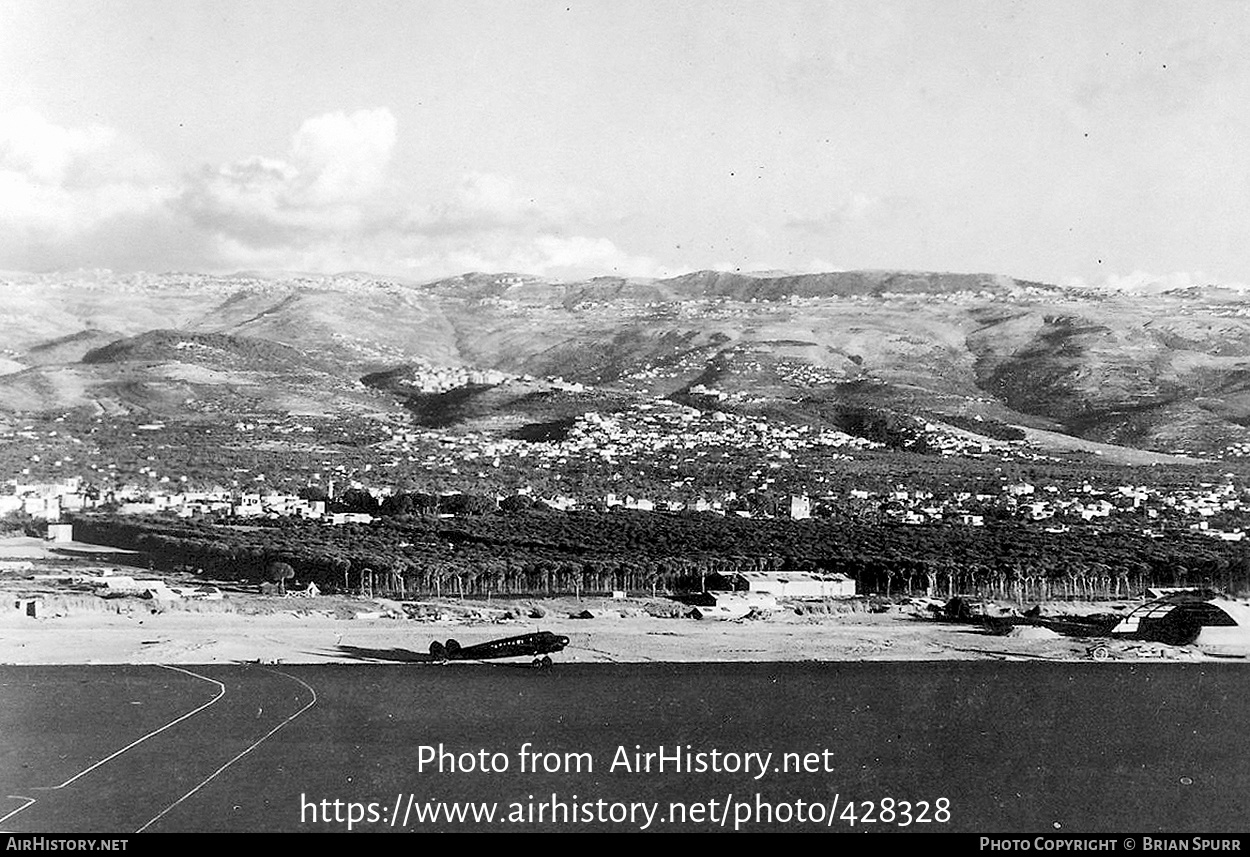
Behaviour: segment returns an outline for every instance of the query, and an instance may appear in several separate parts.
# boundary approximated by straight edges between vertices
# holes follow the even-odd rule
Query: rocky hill
[[[916,416],[960,426],[1022,427],[1144,449],[1212,454],[1250,440],[1250,298],[1231,290],[1193,289],[1147,296],[1072,290],[995,275],[869,271],[795,275],[757,275],[704,271],[661,280],[611,278],[558,283],[519,274],[470,274],[429,283],[410,283],[355,273],[336,276],[171,274],[114,276],[106,273],[12,276],[0,285],[0,414],[77,409],[164,416],[239,409],[407,409],[418,424],[540,434],[584,410],[627,408],[662,396],[704,408],[842,429],[863,422],[866,414]]]

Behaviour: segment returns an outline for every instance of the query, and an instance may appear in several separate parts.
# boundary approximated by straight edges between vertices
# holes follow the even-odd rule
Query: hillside
[[[554,282],[519,274],[470,274],[418,285],[356,273],[325,277],[306,275],[14,275],[0,285],[7,297],[0,322],[0,413],[17,414],[84,408],[97,412],[178,414],[212,408],[408,410],[417,426],[497,432],[539,432],[591,410],[611,411],[662,397],[706,409],[842,429],[869,413],[948,421],[961,426],[1004,425],[1141,449],[1212,455],[1250,440],[1250,302],[1236,290],[1194,289],[1148,296],[1076,291],[994,275],[875,271],[765,276],[705,271],[659,280],[605,277],[576,282]],[[414,377],[444,370],[462,372],[462,382],[422,389]],[[576,393],[542,384],[554,377],[583,387]],[[471,381],[471,372],[496,372],[500,377]]]

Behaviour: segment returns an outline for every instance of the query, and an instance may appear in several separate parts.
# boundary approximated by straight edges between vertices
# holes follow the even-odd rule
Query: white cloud
[[[117,217],[142,215],[158,208],[173,194],[173,187],[163,181],[155,162],[113,129],[98,124],[76,129],[56,126],[30,110],[20,109],[0,115],[0,224],[6,232],[0,250],[13,250],[12,244],[22,241],[56,242],[75,239]]]
[[[300,172],[299,200],[306,205],[335,205],[347,201],[364,199],[376,191],[383,180],[396,141],[397,121],[386,107],[373,110],[359,111],[349,116],[341,112],[323,115],[305,121],[292,139],[291,157]]]
[[[224,270],[253,267],[323,272],[358,269],[428,278],[474,270],[515,271],[557,277],[615,274],[637,276],[663,272],[654,260],[630,254],[596,230],[597,213],[608,208],[588,190],[533,187],[508,176],[473,171],[418,200],[399,198],[388,172],[397,140],[397,122],[389,110],[381,109],[331,113],[304,121],[281,156],[256,155],[168,180],[156,161],[108,127],[61,128],[26,110],[0,119],[0,269],[90,267]]]
[[[77,166],[98,159],[99,155],[116,145],[119,134],[113,129],[98,124],[79,129],[63,128],[50,123],[29,109],[18,109],[0,115],[0,167],[7,172],[19,173],[34,183],[56,186],[64,185]]]
[[[210,236],[219,266],[331,271],[355,268],[433,278],[467,270],[512,271],[555,276],[613,273],[636,275],[657,269],[654,261],[624,253],[609,238],[581,234],[595,207],[592,193],[529,187],[508,176],[472,171],[420,200],[399,200],[386,189],[387,169],[396,140],[396,123],[389,111],[384,109],[347,114],[336,113],[307,120],[293,137],[290,151],[281,159],[257,157],[207,170],[195,177],[177,205]]]
[[[222,238],[261,247],[289,244],[327,233],[339,234],[363,228],[369,202],[382,185],[396,139],[396,120],[389,110],[382,108],[350,114],[334,113],[306,120],[295,134],[285,159],[257,157],[204,170],[192,179],[177,206],[199,226]]]
[[[526,192],[512,179],[492,173],[472,172],[465,175],[439,199],[415,205],[407,218],[407,226],[415,231],[433,235],[503,229],[539,229],[566,222],[571,217],[574,206],[550,193]]]
[[[465,242],[455,237],[413,243],[411,254],[396,260],[396,268],[418,278],[431,278],[458,274],[467,271],[506,271],[561,278],[605,275],[628,276],[663,276],[670,273],[653,259],[628,253],[606,238],[581,235],[518,235],[497,233],[477,236],[473,242]]]
[[[514,249],[511,259],[510,269],[540,274],[569,275],[580,273],[591,273],[627,276],[654,276],[663,272],[653,259],[628,254],[606,238],[575,235],[563,236],[545,234],[537,236],[532,242]]]
[[[328,273],[349,270],[367,270],[375,273],[398,275],[421,280],[456,275],[469,271],[514,272],[559,278],[570,278],[599,275],[640,276],[663,276],[671,273],[649,258],[630,255],[606,238],[541,234],[536,236],[490,235],[466,242],[457,237],[411,239],[387,234],[313,242],[305,245],[260,247],[224,237],[215,244],[214,252],[226,267],[305,271]]]

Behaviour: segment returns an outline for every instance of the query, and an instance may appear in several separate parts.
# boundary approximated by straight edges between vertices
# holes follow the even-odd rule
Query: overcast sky
[[[1053,282],[1250,282],[1250,4],[1238,2],[814,2],[394,2],[177,2],[0,0],[0,269],[33,270],[103,267],[119,270],[365,270],[420,279],[471,270],[516,271],[562,277],[596,274],[656,275],[705,268],[794,271],[889,268],[1001,273]]]

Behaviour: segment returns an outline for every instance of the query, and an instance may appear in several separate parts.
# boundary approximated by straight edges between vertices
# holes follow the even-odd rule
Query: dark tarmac
[[[645,804],[660,808],[648,830],[733,829],[734,819],[682,819],[669,812],[672,804],[813,803],[862,816],[853,827],[841,816],[826,824],[754,817],[741,830],[949,830],[1004,833],[1209,832],[1244,830],[1250,808],[1248,671],[1239,664],[856,663],[573,665],[538,671],[518,663],[369,664],[377,652],[361,651],[361,663],[343,665],[119,666],[0,667],[0,830],[15,832],[253,831],[346,830],[349,804],[366,814],[352,830],[639,830],[639,818],[615,822],[576,807]],[[710,760],[773,753],[765,772],[718,769],[638,772],[611,763],[662,748]],[[883,797],[914,806],[949,800],[949,822],[863,821],[865,802],[880,816]],[[495,821],[417,821],[422,809],[439,800],[499,804]],[[783,771],[786,752],[821,757],[820,769]],[[534,814],[539,803],[573,805],[572,820]],[[439,746],[458,761],[440,771],[430,760]],[[462,769],[468,758],[493,760],[491,771]]]

